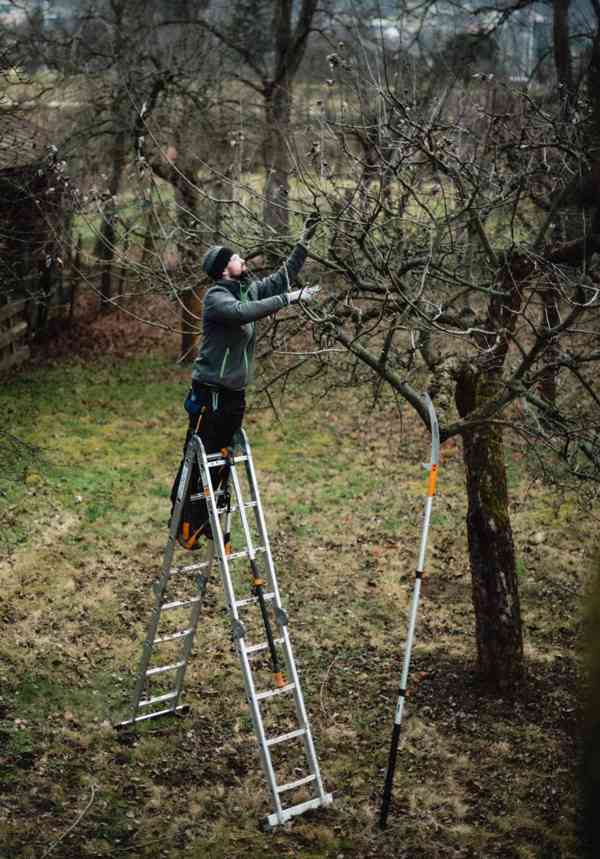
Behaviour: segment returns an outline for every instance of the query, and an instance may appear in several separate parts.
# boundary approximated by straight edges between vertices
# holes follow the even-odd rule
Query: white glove
[[[321,288],[318,284],[317,286],[307,287],[289,292],[287,293],[288,299],[288,303],[291,304],[296,303],[301,300],[307,302],[313,299],[319,292]]]

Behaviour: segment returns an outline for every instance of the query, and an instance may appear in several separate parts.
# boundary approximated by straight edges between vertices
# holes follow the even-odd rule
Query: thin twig
[[[337,655],[331,662],[326,670],[325,675],[323,681],[321,685],[320,694],[320,704],[321,710],[324,715],[327,715],[327,710],[325,704],[325,691],[331,670],[336,661],[341,657]]]
[[[91,795],[87,804],[73,823],[63,834],[62,836],[52,843],[42,856],[42,859],[45,859],[58,844],[63,841],[66,836],[72,832],[82,819],[93,803],[96,792],[96,786],[93,782],[91,785]]]

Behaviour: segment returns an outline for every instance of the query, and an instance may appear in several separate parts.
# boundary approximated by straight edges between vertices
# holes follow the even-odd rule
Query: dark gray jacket
[[[252,380],[255,343],[255,321],[272,314],[288,305],[288,285],[299,272],[305,260],[307,252],[303,245],[297,244],[289,257],[277,272],[261,280],[252,281],[221,279],[206,292],[203,305],[203,334],[198,356],[193,365],[192,379],[203,384],[241,391]]]

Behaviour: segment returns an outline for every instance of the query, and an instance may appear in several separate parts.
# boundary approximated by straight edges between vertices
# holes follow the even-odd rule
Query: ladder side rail
[[[270,620],[263,589],[265,582],[259,574],[255,563],[256,553],[246,513],[241,484],[236,468],[232,467],[231,474],[238,510],[242,524],[247,548],[247,552],[251,567],[256,596],[259,605],[271,658],[272,668],[275,681],[278,687],[284,686],[284,679],[280,669],[271,620]],[[276,605],[275,615],[278,619],[282,609]]]
[[[203,481],[208,492],[207,496],[214,542],[216,541],[216,551],[219,563],[229,611],[232,622],[235,645],[242,667],[242,672],[251,715],[256,735],[259,741],[260,757],[261,761],[278,816],[282,815],[283,811],[279,797],[276,780],[260,710],[256,696],[252,672],[245,645],[245,629],[240,620],[222,533],[219,520],[215,495],[210,476],[210,471],[206,452],[199,437],[196,442]],[[233,465],[230,474],[235,470]],[[247,529],[244,534],[249,535]],[[251,550],[251,544],[247,550]]]
[[[283,639],[283,651],[290,682],[294,684],[293,697],[298,724],[306,730],[302,738],[310,772],[315,776],[315,783],[320,797],[325,799],[327,795],[323,783],[309,720],[289,635],[286,625],[280,625],[281,635]]]
[[[255,560],[256,554],[244,506],[244,501],[241,486],[235,465],[231,465],[230,474],[232,481],[239,515],[242,526],[250,560]]]
[[[263,547],[264,545],[268,571],[271,581],[272,589],[275,595],[274,601],[277,608],[282,609],[281,598],[269,540],[255,472],[251,449],[245,430],[241,430],[241,433],[246,454],[245,466],[252,499],[255,502],[254,511],[258,530]]]
[[[197,584],[198,600],[193,606],[191,611],[189,627],[191,631],[185,638],[182,645],[180,658],[183,663],[176,671],[175,682],[175,688],[176,696],[174,700],[174,710],[177,706],[182,693],[185,676],[194,641],[207,586],[210,576],[214,558],[214,544],[210,543],[207,555],[207,568],[206,573],[202,573],[196,577]]]
[[[271,755],[257,697],[250,661],[248,658],[244,637],[236,638],[236,646],[242,666],[247,698],[250,709],[255,731],[259,742],[261,761],[270,790],[278,819],[283,820],[283,808],[281,801]],[[248,557],[252,562],[256,556],[251,533],[245,511],[244,502],[241,486],[235,465],[231,466],[230,474],[248,553]]]
[[[231,619],[235,623],[240,621],[236,605],[236,599],[232,584],[222,531],[220,524],[215,494],[212,484],[210,470],[205,449],[200,438],[197,435],[194,439],[196,446],[201,474],[205,489],[205,497],[207,502],[213,535],[213,543],[220,567],[225,594]]]
[[[236,639],[236,647],[241,664],[247,700],[250,710],[256,736],[257,736],[261,762],[269,788],[275,808],[275,812],[279,817],[284,813],[281,801],[271,755],[267,742],[267,738],[254,683],[250,661],[246,652],[244,637]]]
[[[310,724],[301,688],[297,669],[286,621],[285,623],[278,623],[283,641],[283,650],[287,669],[290,680],[294,685],[294,701],[298,723],[307,730],[302,739],[310,771],[315,776],[316,784],[320,797],[325,800],[327,796],[322,780]],[[257,524],[262,544],[265,548],[266,561],[271,581],[271,588],[275,595],[275,603],[278,610],[283,611],[280,594],[265,521],[250,445],[245,430],[241,430],[243,441],[247,456],[245,463],[252,499],[256,504],[254,508]]]
[[[193,438],[187,446],[184,458],[184,463],[177,490],[176,502],[171,517],[168,540],[164,551],[161,572],[155,592],[155,602],[138,666],[138,674],[132,698],[131,719],[135,722],[146,681],[146,673],[152,654],[153,645],[160,621],[163,598],[170,576],[175,544],[185,496],[190,481],[194,451]],[[175,705],[171,709],[175,709]]]

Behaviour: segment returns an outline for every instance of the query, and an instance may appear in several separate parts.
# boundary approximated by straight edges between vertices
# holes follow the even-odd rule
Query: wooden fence
[[[44,339],[50,320],[61,319],[69,323],[73,312],[72,301],[76,291],[73,279],[64,283],[62,277],[50,295],[43,298],[34,295],[23,297],[13,294],[6,304],[2,304],[2,296],[0,292],[0,376],[11,368],[24,362],[28,359],[37,342]]]
[[[28,334],[29,326],[27,318],[27,303],[24,299],[0,307],[0,373],[4,373],[11,367],[24,361],[29,357],[30,351],[28,343]]]

